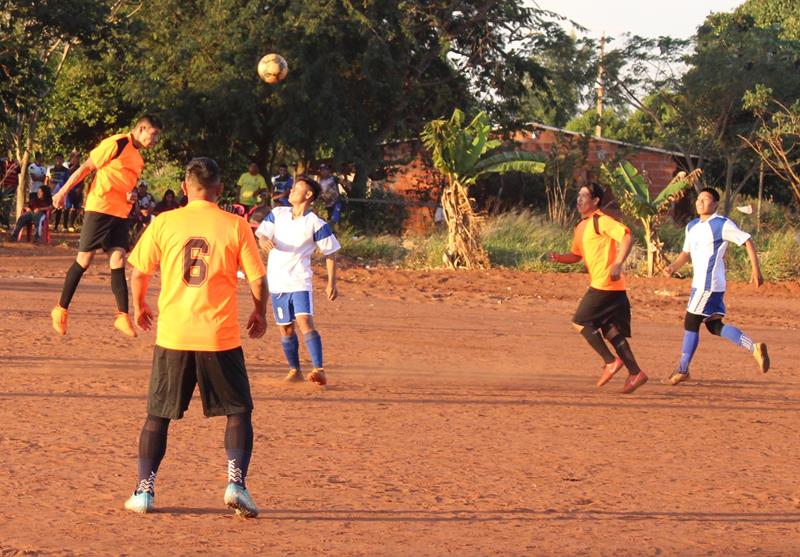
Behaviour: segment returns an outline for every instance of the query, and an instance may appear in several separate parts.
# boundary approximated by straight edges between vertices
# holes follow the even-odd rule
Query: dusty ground
[[[112,297],[108,271],[98,264],[86,276],[74,300],[68,337],[58,337],[50,330],[49,315],[72,257],[68,249],[1,245],[0,254],[0,490],[6,499],[0,514],[0,555],[796,555],[800,549],[800,346],[800,286],[771,285],[759,291],[735,284],[726,300],[732,320],[752,336],[768,342],[775,368],[762,377],[749,354],[705,333],[692,371],[697,380],[672,389],[657,382],[673,368],[682,335],[682,308],[690,283],[678,280],[631,280],[634,325],[633,349],[653,380],[632,396],[620,396],[621,376],[601,390],[593,386],[599,371],[597,358],[569,326],[569,318],[586,285],[585,275],[542,275],[503,271],[484,273],[413,272],[348,268],[340,274],[341,299],[332,304],[317,296],[317,321],[323,337],[331,384],[325,389],[283,386],[284,365],[275,328],[261,341],[243,341],[255,397],[256,446],[248,484],[263,511],[256,521],[237,520],[221,503],[225,482],[224,421],[203,419],[198,400],[184,420],[173,424],[156,489],[158,514],[133,516],[121,508],[135,482],[136,439],[143,420],[153,334],[127,340],[111,328]],[[248,301],[242,286],[242,320]]]

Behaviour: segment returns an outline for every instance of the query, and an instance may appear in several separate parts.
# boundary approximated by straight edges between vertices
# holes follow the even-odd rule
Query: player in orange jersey
[[[124,505],[128,510],[143,513],[153,510],[155,476],[166,450],[167,433],[170,420],[182,418],[197,384],[205,416],[227,416],[225,446],[228,458],[228,482],[224,502],[241,516],[254,517],[259,511],[244,485],[254,442],[251,415],[253,404],[241,345],[237,299],[237,271],[241,265],[248,281],[254,305],[247,324],[250,338],[260,338],[266,331],[267,290],[264,266],[251,228],[243,218],[223,211],[215,204],[222,188],[219,168],[213,159],[194,158],[188,165],[183,189],[188,198],[188,206],[161,214],[145,231],[128,259],[134,270],[131,277],[136,325],[145,330],[151,330],[154,314],[145,300],[150,278],[159,268],[161,276],[156,342],[148,399],[147,417],[139,441],[139,479],[135,492]]]
[[[629,228],[599,210],[603,197],[603,188],[597,184],[589,184],[580,188],[577,200],[577,208],[583,219],[575,228],[571,253],[550,253],[550,260],[561,263],[576,263],[583,260],[590,275],[590,285],[573,318],[573,325],[586,339],[592,348],[603,358],[605,365],[597,386],[605,385],[624,364],[629,373],[621,393],[630,394],[647,381],[647,375],[639,368],[627,339],[631,334],[631,311],[622,270],[623,264],[633,246]],[[612,354],[605,343],[606,338],[617,351],[617,358]]]
[[[108,253],[111,272],[111,287],[115,297],[117,310],[114,326],[128,336],[137,336],[129,315],[128,287],[125,276],[125,259],[129,246],[129,226],[128,215],[132,205],[136,200],[135,187],[145,164],[139,150],[154,147],[159,139],[162,127],[161,121],[154,115],[145,115],[138,120],[131,132],[111,136],[105,139],[90,153],[89,157],[69,178],[53,197],[53,206],[57,209],[63,208],[69,191],[84,180],[92,172],[96,172],[94,181],[86,199],[85,212],[76,260],[67,272],[59,303],[51,312],[53,328],[61,335],[65,335],[67,330],[68,307],[83,275],[92,262],[96,250],[101,248]]]

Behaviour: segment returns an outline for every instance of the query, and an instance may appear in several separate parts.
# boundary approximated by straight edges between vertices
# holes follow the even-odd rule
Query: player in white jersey
[[[328,278],[326,292],[328,299],[332,301],[337,298],[335,253],[341,247],[328,224],[310,210],[320,191],[320,184],[306,176],[298,176],[291,189],[288,198],[290,207],[275,207],[259,225],[256,234],[263,249],[268,252],[267,277],[272,303],[274,318],[280,329],[282,346],[290,368],[286,381],[303,381],[298,350],[299,344],[295,329],[295,322],[303,336],[312,361],[313,369],[308,376],[309,381],[322,385],[326,385],[321,338],[314,326],[313,317],[312,279],[311,256],[318,248],[325,257]]]
[[[684,322],[684,335],[679,366],[664,382],[673,386],[689,379],[689,365],[699,343],[699,327],[704,322],[708,331],[715,335],[723,337],[752,353],[762,372],[767,373],[770,363],[766,343],[757,343],[733,325],[723,324],[722,319],[725,314],[724,296],[726,285],[725,255],[728,241],[740,246],[744,245],[749,257],[752,269],[751,283],[758,287],[764,283],[755,247],[749,234],[740,230],[734,222],[716,212],[720,196],[714,188],[705,188],[699,193],[696,203],[698,218],[691,221],[686,227],[683,249],[675,261],[664,269],[664,275],[670,276],[691,259],[693,270],[692,287]]]

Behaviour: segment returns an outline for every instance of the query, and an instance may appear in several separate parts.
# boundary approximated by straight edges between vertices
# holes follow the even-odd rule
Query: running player
[[[621,392],[625,394],[631,393],[648,381],[646,374],[639,368],[627,339],[631,334],[631,311],[622,269],[632,246],[632,239],[629,228],[599,210],[604,191],[599,184],[589,184],[580,188],[577,199],[577,208],[583,219],[575,228],[571,253],[550,253],[550,261],[571,264],[583,260],[590,275],[590,286],[581,301],[573,318],[573,325],[606,363],[597,385],[604,386],[624,364],[629,374]],[[611,343],[617,354],[616,359],[607,346],[605,338]]]
[[[265,271],[252,230],[244,219],[221,210],[215,203],[222,189],[219,166],[210,158],[195,158],[188,164],[183,188],[189,201],[186,207],[163,213],[147,228],[131,254],[130,263],[134,269],[131,279],[136,323],[142,330],[151,330],[154,314],[145,301],[148,284],[153,274],[160,268],[161,288],[158,304],[158,324],[148,399],[147,417],[140,435],[138,467],[139,480],[133,495],[125,502],[125,509],[145,514],[153,509],[155,478],[166,449],[168,427],[171,419],[181,419],[188,406],[197,383],[205,416],[228,416],[224,442],[228,460],[228,483],[223,500],[241,516],[254,517],[259,512],[247,490],[245,482],[253,446],[252,399],[241,345],[237,300],[237,270],[241,265],[247,277],[254,304],[247,326],[250,338],[260,338],[266,330],[267,288],[264,279]]]
[[[321,338],[314,326],[313,315],[311,254],[318,248],[325,257],[328,278],[326,292],[328,299],[332,301],[337,298],[335,252],[341,247],[328,224],[311,211],[311,207],[322,189],[317,182],[306,176],[299,176],[289,192],[290,207],[275,207],[260,224],[256,233],[263,248],[268,252],[267,275],[271,298],[274,318],[280,329],[282,346],[290,369],[286,381],[303,381],[298,350],[299,344],[295,329],[295,322],[302,333],[312,361],[313,369],[308,376],[309,381],[322,385],[326,385]]]
[[[132,205],[136,200],[135,186],[145,164],[139,150],[151,148],[158,142],[162,127],[160,120],[152,115],[145,115],[138,120],[131,132],[114,135],[103,140],[90,154],[88,159],[71,175],[53,198],[53,205],[58,209],[63,208],[69,191],[84,180],[91,172],[96,171],[95,179],[86,200],[85,212],[76,260],[67,272],[59,303],[51,312],[53,328],[61,335],[66,335],[67,329],[68,308],[83,275],[92,262],[96,249],[101,248],[109,254],[109,264],[111,271],[111,288],[115,297],[117,312],[113,326],[126,335],[134,337],[136,333],[129,315],[128,288],[125,275],[125,259],[129,243],[129,215]]]
[[[714,188],[707,187],[700,191],[695,204],[698,216],[686,226],[683,250],[674,261],[664,269],[663,274],[669,277],[691,259],[693,270],[692,288],[684,321],[684,336],[678,368],[663,382],[674,386],[689,379],[689,366],[699,343],[699,328],[703,323],[711,334],[725,338],[752,353],[761,371],[767,373],[770,364],[766,343],[755,343],[735,326],[723,324],[722,319],[725,314],[724,296],[726,288],[726,272],[724,260],[728,241],[740,246],[744,245],[751,263],[751,283],[760,288],[763,282],[759,261],[753,242],[749,234],[739,229],[733,221],[716,213],[720,195]]]

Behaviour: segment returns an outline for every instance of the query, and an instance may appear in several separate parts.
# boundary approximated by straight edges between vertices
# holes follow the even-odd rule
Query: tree
[[[605,164],[601,168],[603,179],[611,189],[623,213],[628,216],[637,220],[642,224],[647,252],[647,268],[648,276],[652,277],[655,271],[664,267],[663,242],[659,239],[658,230],[659,222],[673,204],[684,196],[687,189],[693,186],[701,176],[702,170],[697,169],[688,174],[681,172],[674,177],[655,198],[651,198],[650,189],[644,178],[630,162],[624,161],[611,171]]]
[[[480,241],[480,220],[473,210],[469,195],[469,188],[475,184],[478,178],[488,173],[502,173],[511,171],[531,173],[542,173],[546,165],[531,153],[518,151],[488,154],[502,145],[502,140],[490,139],[491,129],[487,113],[481,112],[465,126],[465,114],[456,108],[449,120],[433,120],[426,125],[421,135],[423,142],[430,152],[434,166],[447,179],[442,195],[442,206],[448,229],[448,240],[444,263],[451,268],[490,268],[489,258]]]

